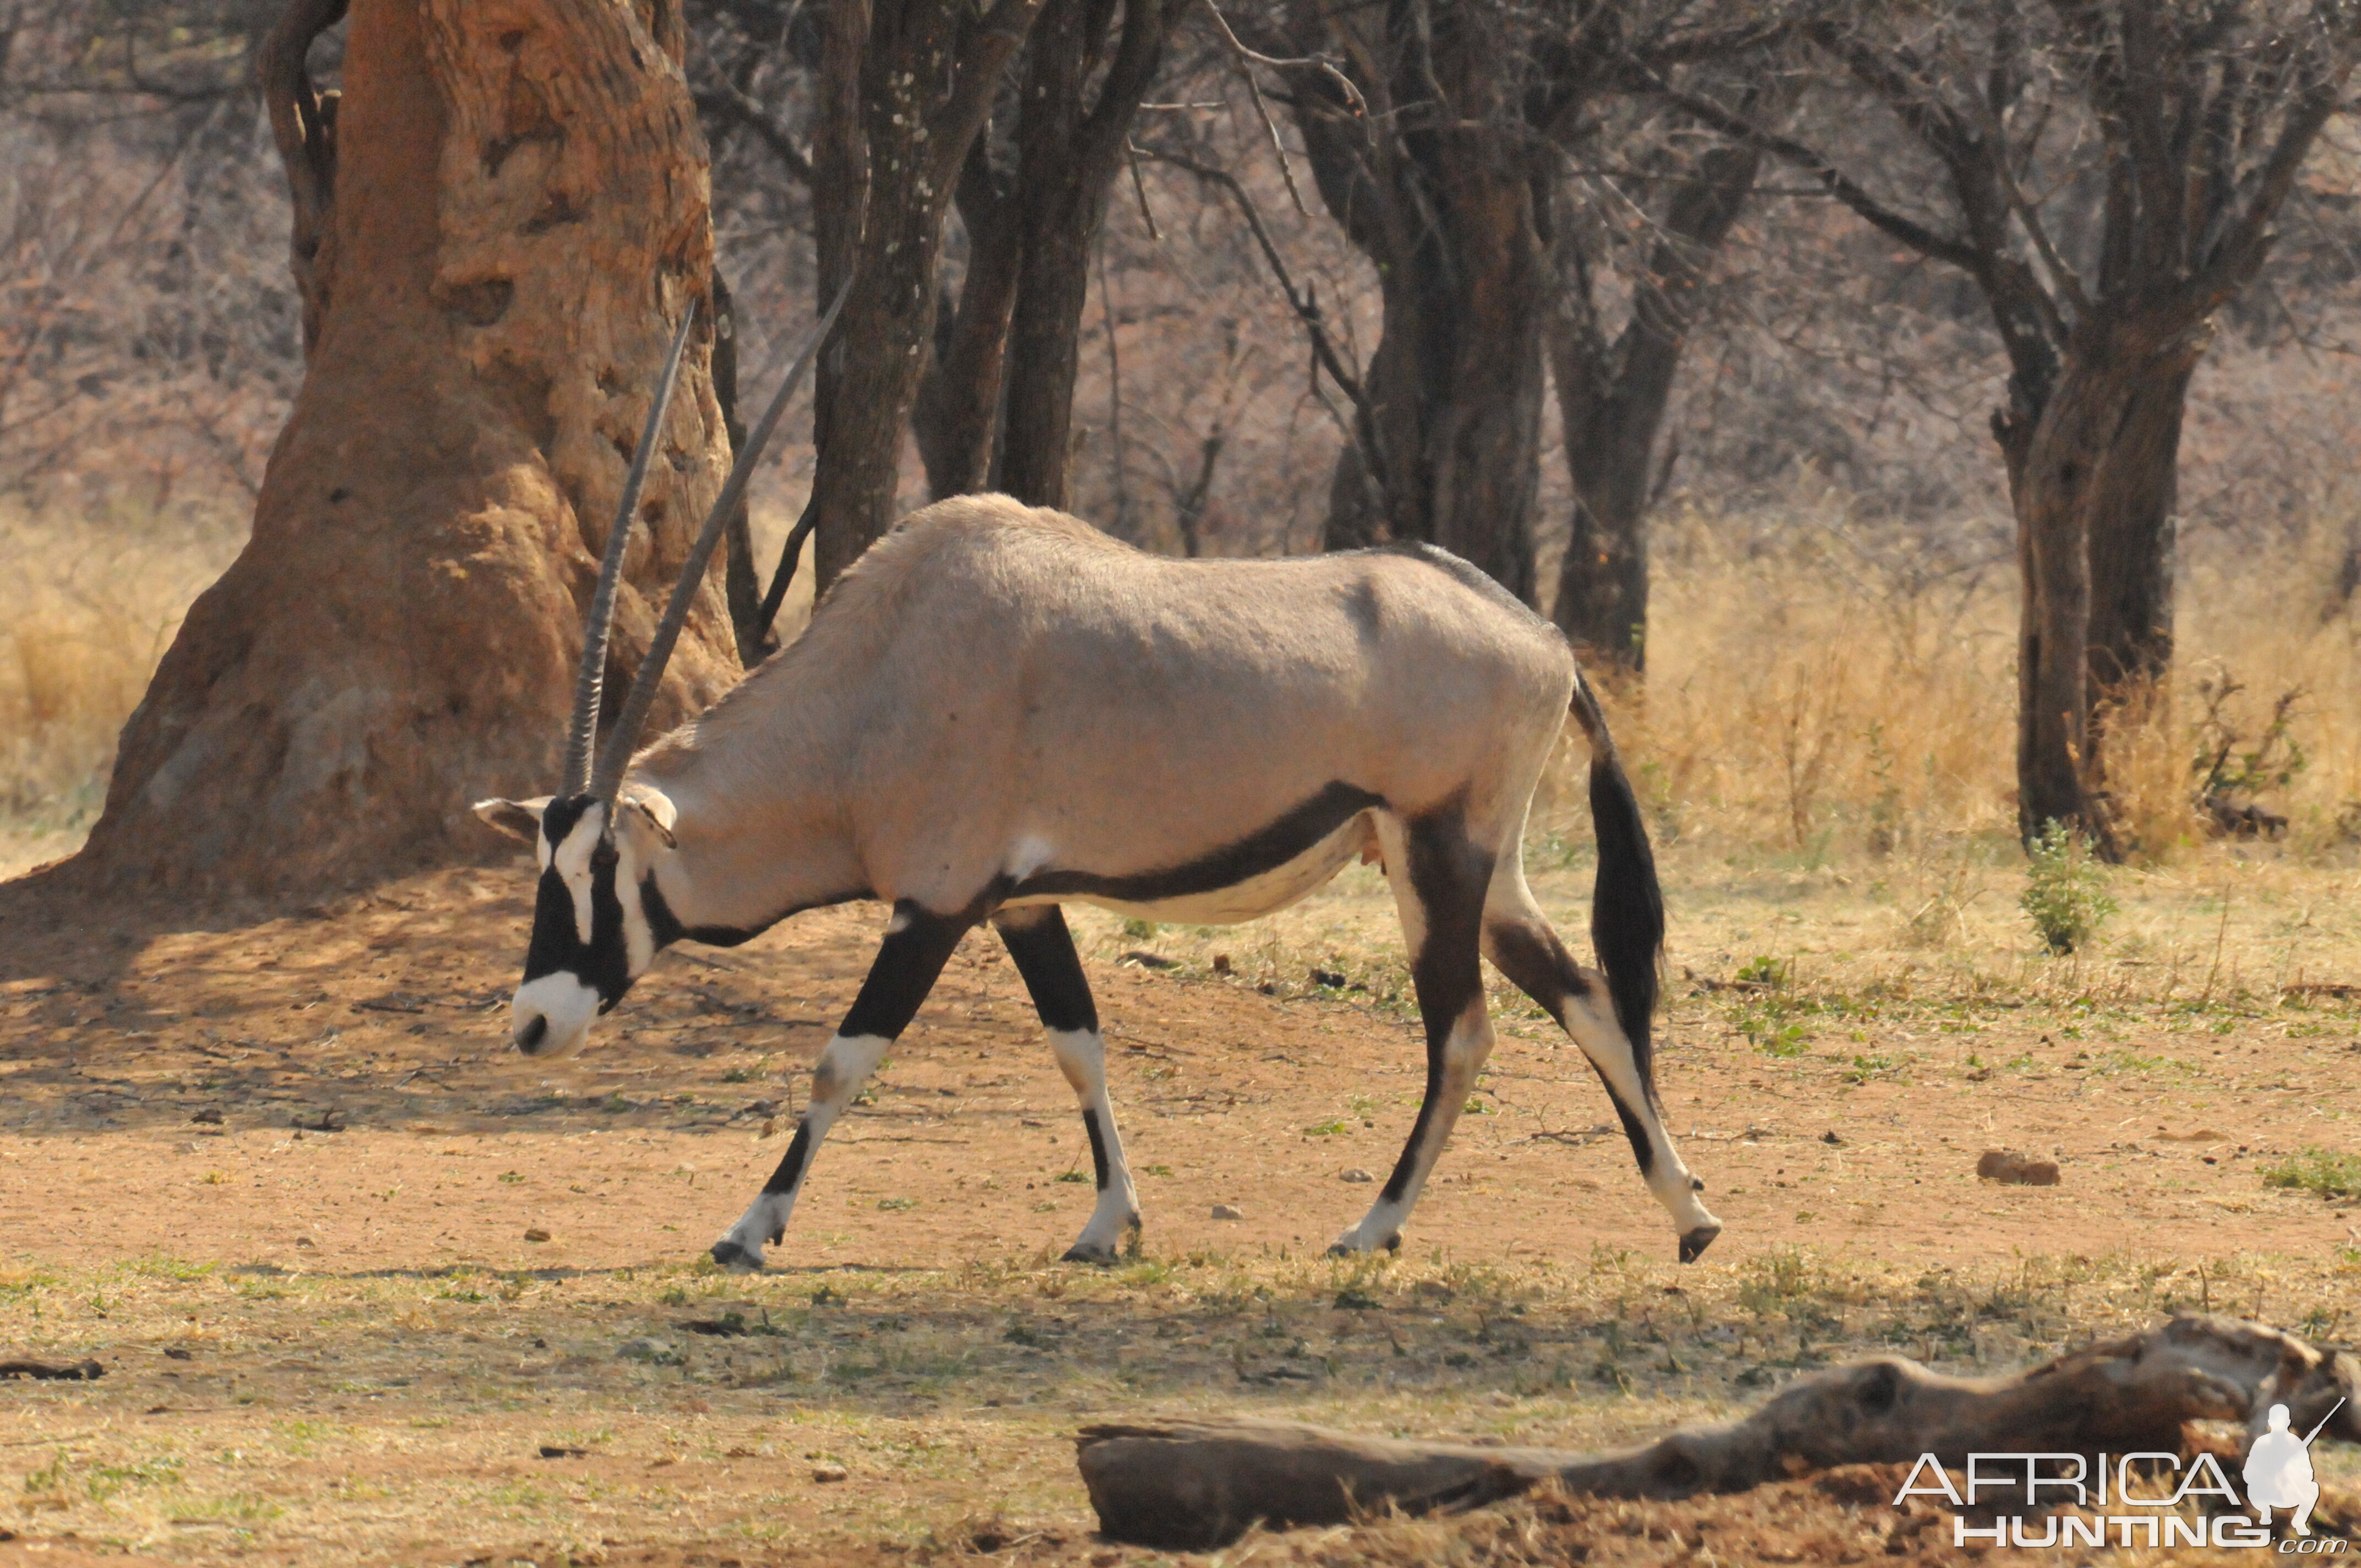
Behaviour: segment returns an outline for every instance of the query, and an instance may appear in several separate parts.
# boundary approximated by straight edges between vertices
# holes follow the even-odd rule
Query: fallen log
[[[1105,1536],[1128,1542],[1176,1550],[1217,1548],[1256,1526],[1338,1524],[1392,1506],[1409,1514],[1483,1506],[1554,1478],[1568,1493],[1668,1501],[1707,1492],[1733,1492],[1844,1464],[1912,1463],[1923,1453],[1958,1468],[1971,1453],[2114,1453],[2183,1451],[2189,1421],[2230,1421],[2261,1431],[2272,1403],[2285,1403],[2301,1431],[2345,1398],[2326,1433],[2361,1442],[2361,1364],[2260,1323],[2213,1315],[2184,1315],[2144,1334],[2087,1348],[2004,1377],[1945,1376],[1901,1356],[1876,1356],[1796,1378],[1741,1420],[1679,1430],[1647,1444],[1598,1454],[1376,1438],[1263,1420],[1177,1420],[1093,1425],[1078,1433],[1078,1464]]]
[[[0,1380],[25,1378],[38,1380],[96,1380],[104,1376],[104,1365],[93,1359],[66,1364],[52,1364],[31,1360],[0,1360]]]

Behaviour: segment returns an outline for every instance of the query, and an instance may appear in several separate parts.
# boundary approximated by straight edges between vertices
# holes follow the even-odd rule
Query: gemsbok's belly
[[[1328,883],[1346,863],[1366,850],[1374,855],[1377,839],[1372,813],[1364,810],[1351,817],[1312,847],[1282,863],[1257,871],[1227,885],[1212,890],[1165,898],[1143,899],[1120,897],[1085,887],[1059,894],[1020,895],[1008,900],[1008,907],[1063,902],[1085,903],[1123,915],[1166,924],[1233,926],[1283,910]]]

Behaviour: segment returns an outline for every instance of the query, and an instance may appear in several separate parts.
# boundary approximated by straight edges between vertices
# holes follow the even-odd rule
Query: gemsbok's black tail
[[[1642,812],[1595,696],[1577,669],[1570,710],[1585,731],[1590,748],[1589,800],[1598,850],[1592,919],[1592,940],[1607,981],[1618,1021],[1631,1047],[1638,1070],[1653,1102],[1651,1025],[1657,998],[1664,920],[1662,894]]]

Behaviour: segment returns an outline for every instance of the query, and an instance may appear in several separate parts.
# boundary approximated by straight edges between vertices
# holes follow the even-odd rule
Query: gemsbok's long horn
[[[736,460],[704,522],[596,764],[587,793],[597,802],[612,806],[664,673],[727,521],[739,504],[793,393],[812,363],[851,292],[850,280],[809,334]]]
[[[584,641],[559,792],[569,796],[587,793],[591,779],[593,751],[601,706],[603,676],[618,587],[644,481],[675,389],[698,307],[693,300],[673,339],[647,421],[633,454],[602,556],[599,574],[585,622]]]

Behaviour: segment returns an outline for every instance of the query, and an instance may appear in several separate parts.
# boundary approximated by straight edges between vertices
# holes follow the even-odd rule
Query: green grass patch
[[[2310,1191],[2326,1199],[2361,1194],[2361,1155],[2326,1151],[2314,1147],[2262,1168],[2266,1187]]]

